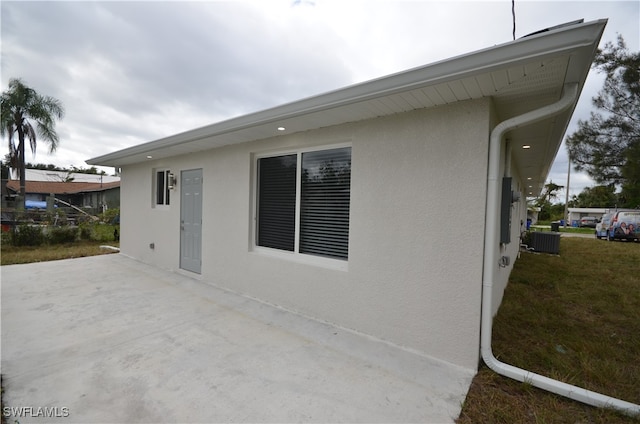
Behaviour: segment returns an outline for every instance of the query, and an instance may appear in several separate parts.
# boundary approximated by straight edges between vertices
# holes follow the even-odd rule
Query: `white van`
[[[595,233],[597,240],[602,238],[607,239],[608,231],[610,227],[611,220],[615,214],[609,213],[605,213],[602,217],[598,222],[595,228]]]
[[[621,239],[628,240],[640,240],[640,210],[635,211],[618,211],[613,217],[609,228],[608,235],[609,240]]]

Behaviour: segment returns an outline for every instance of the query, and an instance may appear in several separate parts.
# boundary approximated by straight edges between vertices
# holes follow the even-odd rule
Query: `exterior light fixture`
[[[176,176],[172,173],[169,173],[167,177],[168,185],[168,189],[170,190],[174,190],[177,184],[177,180]]]

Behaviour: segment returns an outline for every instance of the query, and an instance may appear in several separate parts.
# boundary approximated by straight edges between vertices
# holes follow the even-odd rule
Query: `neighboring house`
[[[540,210],[540,208],[538,207],[529,206],[527,212],[527,222],[528,220],[530,225],[536,225],[538,218]]]
[[[90,209],[92,213],[98,213],[104,210],[112,208],[119,208],[120,204],[120,180],[105,182],[83,182],[74,180],[70,182],[54,181],[35,181],[27,180],[25,183],[26,194],[25,199],[29,204],[36,205],[46,204],[47,197],[52,195],[57,199],[61,200],[79,208]],[[16,180],[9,180],[5,185],[10,198],[20,193],[20,182]],[[27,173],[25,178],[29,178],[29,173]]]
[[[100,183],[111,183],[120,181],[120,177],[100,174],[94,174],[74,172],[57,171],[36,169],[25,169],[25,178],[27,181],[58,182],[77,182]],[[16,169],[10,168],[9,171],[10,179],[15,180],[20,180]]]
[[[613,210],[616,208],[573,208],[569,207],[568,210],[568,222],[573,225],[577,226],[581,218],[586,217],[594,217],[598,219],[601,219],[603,215],[611,210]]]
[[[526,194],[541,191],[586,79],[607,20],[558,27],[494,47],[171,136],[91,159],[87,164],[122,167],[121,253],[163,268],[183,272],[227,288],[347,328],[352,329],[475,372],[479,364],[481,340],[491,337],[484,320],[496,313],[519,249],[519,238],[527,219]]]

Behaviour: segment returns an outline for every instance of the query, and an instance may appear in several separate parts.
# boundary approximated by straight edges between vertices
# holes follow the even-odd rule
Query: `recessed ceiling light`
[[[527,180],[532,180],[532,177],[527,177]]]
[[[278,127],[277,130],[280,131],[284,131],[287,129],[284,127]]]
[[[147,159],[151,159],[154,157],[150,155],[147,155],[146,157]]]
[[[523,145],[522,148],[525,149],[529,149],[532,147],[529,145]]]

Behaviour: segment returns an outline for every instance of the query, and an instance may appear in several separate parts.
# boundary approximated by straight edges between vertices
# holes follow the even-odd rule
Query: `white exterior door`
[[[202,203],[202,169],[182,171],[180,188],[181,194],[180,253],[180,268],[197,273],[201,273]]]

